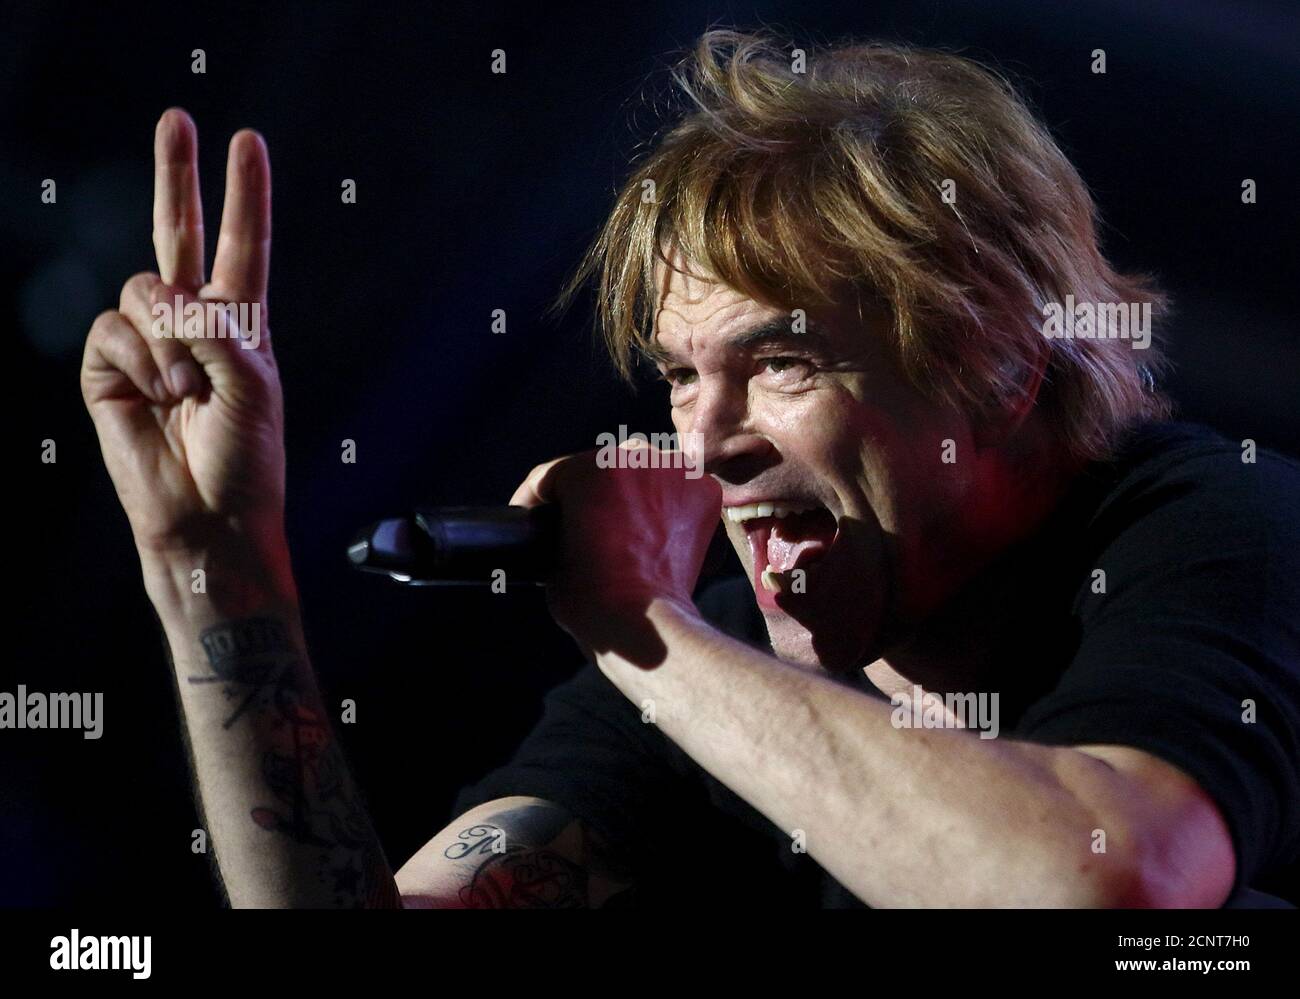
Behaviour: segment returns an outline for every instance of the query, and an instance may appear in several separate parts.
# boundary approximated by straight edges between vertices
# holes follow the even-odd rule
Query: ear
[[[982,449],[998,447],[1018,429],[1036,406],[1050,356],[1049,347],[1044,342],[1032,362],[1007,362],[1004,369],[1009,377],[1005,379],[1006,390],[987,409],[972,420],[972,431],[976,447]]]

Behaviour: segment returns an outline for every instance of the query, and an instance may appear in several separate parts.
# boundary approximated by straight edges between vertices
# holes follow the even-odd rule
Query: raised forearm
[[[206,593],[185,594],[186,565],[146,566],[146,580],[164,627],[176,675],[195,777],[211,842],[233,907],[401,907],[394,880],[331,726],[309,663],[294,594],[273,572],[248,562],[239,569],[219,558],[204,560]]]
[[[648,613],[668,653],[656,667],[644,670],[609,653],[600,656],[601,667],[636,705],[652,701],[657,725],[692,758],[786,832],[802,830],[807,851],[854,894],[872,906],[1084,906],[1116,904],[1130,878],[1128,859],[1136,854],[1121,823],[1107,822],[1109,853],[1092,853],[1092,832],[1102,820],[1062,779],[1063,772],[1093,767],[1087,778],[1102,795],[1119,793],[1118,781],[1107,791],[1106,765],[1069,751],[1001,739],[985,740],[956,729],[894,728],[889,706],[819,675],[795,668],[723,636],[681,606],[657,601]]]

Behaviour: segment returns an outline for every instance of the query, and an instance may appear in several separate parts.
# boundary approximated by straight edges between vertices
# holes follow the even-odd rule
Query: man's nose
[[[775,454],[775,447],[755,426],[747,394],[744,388],[716,384],[701,388],[688,429],[693,434],[701,457],[704,472],[729,483],[743,482],[767,464]]]

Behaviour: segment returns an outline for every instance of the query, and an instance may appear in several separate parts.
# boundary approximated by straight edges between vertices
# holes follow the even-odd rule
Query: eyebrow
[[[792,320],[781,315],[765,321],[727,339],[727,347],[745,350],[750,350],[767,345],[780,344],[797,344],[808,349],[827,349],[831,343],[827,328],[811,319],[805,319],[803,332],[796,332],[791,328]],[[653,342],[642,347],[641,352],[652,363],[670,363],[677,359],[676,353],[663,349]]]

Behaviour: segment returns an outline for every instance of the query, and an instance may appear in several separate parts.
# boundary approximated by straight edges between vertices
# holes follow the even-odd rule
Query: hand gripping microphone
[[[420,507],[407,516],[379,521],[362,530],[348,547],[348,556],[353,566],[363,571],[387,574],[392,580],[409,585],[490,585],[500,569],[509,583],[528,583],[541,585],[559,561],[559,510],[551,504],[534,507]]]

